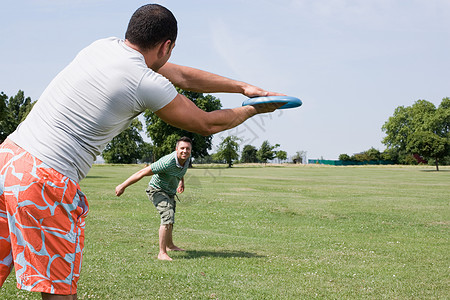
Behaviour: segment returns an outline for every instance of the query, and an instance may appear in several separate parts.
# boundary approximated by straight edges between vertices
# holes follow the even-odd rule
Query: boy
[[[146,191],[150,199],[155,206],[161,217],[161,225],[159,231],[159,250],[158,259],[163,260],[172,260],[167,253],[167,251],[185,251],[173,244],[172,234],[176,207],[175,194],[184,192],[184,176],[190,163],[190,158],[192,147],[192,140],[186,137],[182,137],[177,141],[175,151],[163,157],[154,163],[132,175],[121,184],[116,187],[116,195],[120,196],[128,186],[137,182],[145,176],[152,176]]]

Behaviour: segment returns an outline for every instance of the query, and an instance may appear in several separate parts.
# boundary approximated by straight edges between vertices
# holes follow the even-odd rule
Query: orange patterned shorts
[[[67,295],[76,293],[78,279],[80,274],[84,240],[84,219],[88,212],[88,204],[85,196],[80,190],[78,183],[57,172],[15,144],[7,140],[0,147],[0,288],[14,265],[17,282],[17,287],[24,290]]]

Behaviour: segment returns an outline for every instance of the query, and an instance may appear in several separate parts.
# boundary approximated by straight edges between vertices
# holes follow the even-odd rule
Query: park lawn
[[[87,218],[86,243],[84,261],[78,292],[78,299],[344,299],[448,299],[450,292],[449,252],[450,198],[450,167],[443,167],[438,173],[431,167],[374,166],[338,167],[309,165],[303,166],[236,166],[232,168],[194,166],[186,176],[186,191],[178,197],[174,242],[179,246],[185,248],[186,252],[170,252],[173,262],[157,261],[159,216],[145,194],[147,178],[128,188],[120,198],[114,197],[114,187],[143,166],[135,165],[95,165],[81,185],[90,202],[90,212]],[[10,276],[0,292],[0,299],[40,299],[38,295],[15,290],[14,276]]]

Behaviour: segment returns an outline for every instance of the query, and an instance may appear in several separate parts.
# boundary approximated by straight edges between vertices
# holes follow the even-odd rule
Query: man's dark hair
[[[186,142],[191,144],[191,148],[192,147],[192,143],[193,144],[191,139],[188,137],[185,136],[181,137],[181,138],[177,140],[176,145],[178,147],[179,142]]]
[[[166,8],[157,4],[149,4],[138,8],[132,16],[129,22],[125,37],[129,42],[139,47],[140,49],[145,50],[153,48],[159,43],[169,40],[175,42],[177,35],[177,22],[173,14]]]

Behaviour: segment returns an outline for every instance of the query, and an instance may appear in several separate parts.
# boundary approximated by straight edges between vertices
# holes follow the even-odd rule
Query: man
[[[203,92],[232,92],[252,96],[277,95],[251,85],[192,68],[167,63],[175,44],[177,33],[177,21],[170,11],[160,5],[152,4],[139,8],[131,17],[124,40],[113,38],[99,40],[82,50],[69,65],[56,76],[45,90],[28,116],[0,147],[0,285],[2,285],[14,265],[18,288],[42,293],[42,299],[76,299],[77,283],[80,273],[84,241],[84,219],[88,212],[88,203],[78,184],[86,175],[96,157],[113,137],[129,126],[130,122],[144,110],[150,109],[165,122],[188,131],[208,135],[234,127],[256,114],[275,111],[276,106],[248,106],[210,112],[201,111],[187,98],[177,93],[173,85],[189,90]]]
[[[148,195],[160,214],[161,220],[161,225],[159,231],[159,250],[158,259],[163,260],[172,260],[167,253],[167,251],[185,251],[174,245],[172,236],[173,226],[175,219],[176,202],[174,198],[177,192],[180,193],[184,192],[184,176],[189,166],[189,160],[192,148],[192,141],[186,137],[182,137],[177,141],[175,151],[163,157],[149,166],[144,168],[132,175],[115,189],[117,196],[120,196],[128,186],[137,182],[145,176],[152,176],[146,191]]]

